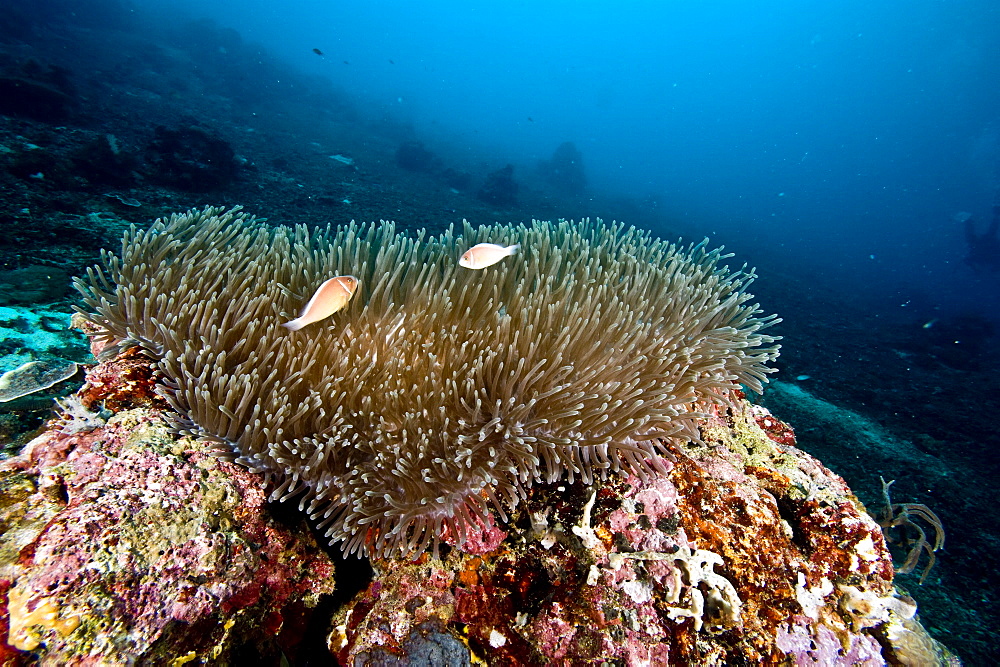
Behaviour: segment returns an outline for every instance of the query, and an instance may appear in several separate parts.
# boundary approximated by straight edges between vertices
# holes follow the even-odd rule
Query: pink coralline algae
[[[761,408],[742,402],[728,413],[708,418],[702,429],[702,441],[681,449],[665,474],[609,480],[589,487],[581,483],[533,487],[509,537],[492,552],[473,555],[452,551],[443,561],[424,557],[414,562],[375,560],[376,578],[367,589],[338,614],[328,642],[342,664],[355,664],[407,654],[433,638],[438,649],[443,634],[466,646],[468,654],[495,665],[576,664],[776,664],[815,665],[954,664],[954,658],[925,633],[914,617],[915,603],[893,587],[891,561],[878,525],[866,513],[842,479],[790,443],[792,430]]]
[[[270,517],[259,479],[244,469],[212,457],[201,443],[172,436],[159,412],[148,407],[126,409],[128,391],[146,405],[149,364],[128,356],[92,370],[79,400],[105,400],[122,410],[105,424],[84,432],[66,434],[56,426],[34,439],[18,457],[0,463],[0,593],[0,608],[8,625],[4,637],[7,665],[33,652],[43,664],[121,664],[137,662],[224,662],[234,646],[257,645],[262,653],[293,655],[306,621],[320,596],[333,588],[333,564],[307,533],[282,526]]]
[[[270,517],[263,478],[212,456],[204,444],[168,432],[169,409],[153,394],[150,362],[129,352],[88,370],[88,383],[76,394],[81,406],[117,412],[82,429],[61,430],[58,420],[15,458],[0,463],[0,660],[5,665],[36,659],[48,664],[221,664],[233,659],[235,647],[250,647],[273,664],[302,657],[304,624],[326,627],[327,657],[310,644],[310,660],[342,664],[465,664],[478,658],[490,665],[558,665],[765,664],[816,665],[954,664],[955,659],[925,633],[915,616],[915,604],[893,586],[893,569],[880,528],[839,477],[796,447],[790,427],[743,399],[703,420],[699,440],[676,449],[660,474],[613,476],[603,482],[535,484],[507,522],[488,520],[458,548],[447,534],[442,558],[374,559],[374,578],[334,610],[320,601],[335,590],[333,565],[304,525],[286,526]]]

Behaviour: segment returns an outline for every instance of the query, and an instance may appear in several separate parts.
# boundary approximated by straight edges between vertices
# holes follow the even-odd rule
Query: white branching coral
[[[437,236],[397,234],[393,223],[349,224],[336,229],[269,227],[240,212],[210,208],[158,221],[148,230],[127,232],[120,257],[111,255],[78,284],[87,306],[86,315],[114,344],[140,344],[158,363],[164,395],[181,417],[178,429],[217,442],[237,460],[275,481],[275,499],[302,493],[302,505],[346,551],[382,556],[408,555],[437,545],[446,534],[459,545],[495,513],[505,520],[532,482],[581,477],[586,484],[622,468],[643,475],[660,468],[667,443],[696,438],[698,420],[714,405],[725,404],[741,383],[758,392],[778,351],[774,338],[762,332],[777,319],[763,316],[745,289],[753,275],[718,265],[725,255],[702,244],[679,248],[633,228],[588,221],[459,227]],[[329,319],[292,333],[279,325],[295,316],[320,282],[337,275],[357,276],[360,285],[349,304]],[[482,242],[521,246],[522,252],[481,272],[458,267],[460,252]]]

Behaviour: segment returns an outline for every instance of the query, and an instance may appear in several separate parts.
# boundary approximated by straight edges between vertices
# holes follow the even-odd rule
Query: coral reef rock
[[[557,147],[550,160],[540,162],[539,167],[539,172],[553,188],[562,193],[576,195],[583,193],[588,185],[583,165],[582,154],[573,142],[564,142]]]
[[[129,354],[94,368],[73,402],[96,412],[89,428],[67,428],[67,420],[57,420],[13,458],[0,463],[0,615],[0,664],[28,664],[32,652],[43,664],[224,663],[236,649],[263,656],[295,656],[310,616],[323,595],[334,589],[333,563],[305,530],[285,526],[271,517],[259,477],[241,467],[213,458],[202,443],[171,435],[161,413],[166,404],[150,393],[152,367]],[[121,411],[106,421],[97,416],[105,404]],[[128,395],[137,399],[126,408]]]
[[[424,556],[414,562],[376,560],[374,581],[350,605],[338,611],[328,642],[342,664],[391,664],[386,660],[433,647],[439,657],[453,656],[455,639],[467,645],[464,661],[510,664],[785,664],[806,665],[958,664],[956,659],[928,636],[915,618],[916,605],[893,587],[893,567],[880,529],[842,480],[795,446],[792,430],[763,409],[742,401],[726,414],[712,416],[702,429],[702,442],[684,447],[666,474],[610,479],[595,486],[560,484],[533,486],[511,532],[500,540],[486,529],[479,553],[452,552],[441,561]]]
[[[353,598],[333,608],[333,566],[304,525],[280,525],[268,512],[263,477],[211,456],[203,443],[171,434],[165,424],[170,408],[153,390],[152,363],[133,349],[90,369],[74,410],[102,411],[83,428],[71,428],[79,414],[56,421],[17,456],[0,464],[0,634],[3,665],[38,659],[44,664],[194,663],[223,664],[253,654],[260,664],[298,664],[304,659],[342,664],[537,665],[763,664],[812,665],[959,664],[918,623],[915,603],[893,586],[893,568],[881,531],[841,478],[795,447],[794,431],[766,411],[738,396],[703,421],[700,441],[677,447],[664,472],[614,477],[587,486],[580,481],[533,485],[507,523],[487,521],[459,547],[446,535],[443,558],[373,559],[374,575]],[[329,657],[322,656],[316,627],[325,627]]]
[[[150,179],[184,191],[195,192],[206,192],[227,187],[236,176],[238,169],[233,149],[225,140],[196,127],[184,127],[174,130],[160,126],[155,129],[154,137],[147,148],[146,155]]]
[[[501,207],[507,207],[514,206],[517,202],[518,185],[513,177],[513,166],[509,164],[503,168],[490,173],[481,189],[477,193],[477,198],[486,203]]]

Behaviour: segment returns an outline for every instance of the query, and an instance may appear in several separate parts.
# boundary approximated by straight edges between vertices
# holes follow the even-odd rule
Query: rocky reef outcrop
[[[518,185],[513,176],[514,167],[509,164],[504,167],[488,174],[485,182],[476,195],[479,200],[498,207],[507,207],[515,205],[517,201]]]
[[[321,548],[300,516],[280,522],[268,504],[261,477],[213,456],[205,444],[169,433],[166,405],[154,392],[150,362],[132,350],[88,369],[86,384],[20,455],[0,463],[0,611],[5,665],[38,659],[47,664],[109,664],[144,662],[221,664],[251,653],[266,662],[295,664],[305,656],[306,628],[320,628],[324,642],[309,644],[309,655],[328,651],[341,664],[468,664],[477,657],[489,664],[912,664],[946,664],[957,661],[922,630],[913,601],[894,587],[892,563],[881,532],[841,478],[795,446],[794,432],[768,412],[742,399],[704,421],[701,441],[678,449],[662,474],[611,476],[605,482],[535,484],[508,523],[486,524],[459,549],[445,549],[442,559],[372,560],[374,575],[351,600],[336,599],[335,592],[359,583],[337,580],[334,558]]]
[[[314,608],[335,586],[334,564],[301,525],[286,526],[272,515],[258,478],[244,469],[212,457],[201,443],[172,436],[163,417],[163,404],[151,391],[151,368],[145,360],[130,353],[90,369],[83,389],[61,405],[61,416],[16,456],[0,463],[0,590],[2,609],[0,664],[28,664],[34,656],[44,664],[105,664],[213,662],[247,649],[260,656],[295,655]]]
[[[716,415],[703,427],[703,442],[680,451],[667,474],[611,480],[594,489],[579,484],[533,488],[521,518],[508,534],[484,529],[481,554],[454,554],[440,561],[424,558],[414,563],[374,562],[376,576],[365,592],[340,611],[330,641],[342,664],[375,663],[433,641],[445,655],[444,633],[468,643],[468,651],[492,664],[761,664],[832,665],[945,664],[954,659],[925,633],[915,616],[916,604],[893,587],[893,568],[882,534],[840,477],[795,447],[793,431],[763,409],[745,402],[729,413]]]

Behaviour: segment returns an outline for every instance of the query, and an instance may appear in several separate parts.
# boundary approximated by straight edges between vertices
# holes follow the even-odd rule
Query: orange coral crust
[[[405,655],[404,641],[432,620],[466,642],[473,654],[486,657],[488,664],[525,665],[559,662],[586,664],[614,660],[629,664],[774,664],[790,659],[777,645],[777,637],[834,638],[857,655],[876,655],[883,649],[839,607],[845,581],[875,600],[891,595],[892,568],[876,523],[866,516],[842,480],[801,450],[772,442],[746,404],[706,425],[706,445],[691,445],[681,451],[669,472],[645,480],[611,478],[596,493],[581,484],[537,485],[529,491],[516,532],[495,551],[474,556],[452,552],[445,561],[424,560],[401,567],[390,561],[376,561],[377,578],[354,605],[337,650],[342,663],[381,652]],[[741,605],[737,624],[727,622],[716,595],[703,611],[703,628],[696,629],[695,583],[685,581],[697,569],[683,563],[705,553],[721,560],[713,573],[734,587]],[[708,602],[713,584],[704,579],[700,591]],[[420,577],[433,582],[428,592]],[[583,520],[589,505],[590,526]]]

